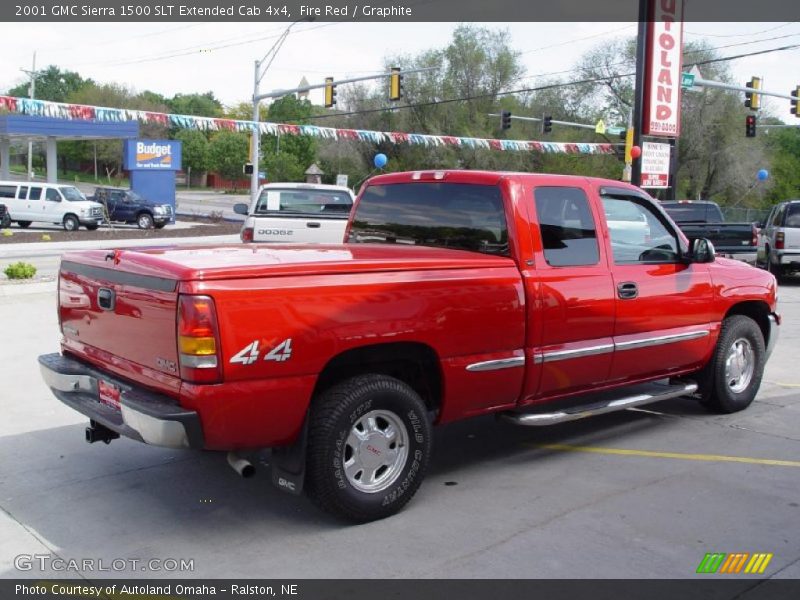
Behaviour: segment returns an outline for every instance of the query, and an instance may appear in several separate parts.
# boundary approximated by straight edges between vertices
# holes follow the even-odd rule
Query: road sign
[[[670,161],[670,144],[646,142],[642,143],[642,178],[641,187],[646,188],[669,188]]]
[[[684,89],[691,89],[694,85],[695,75],[691,73],[683,72],[681,75],[681,87]]]
[[[603,120],[601,118],[597,123],[595,127],[595,133],[600,134],[602,135],[606,133],[606,126]]]

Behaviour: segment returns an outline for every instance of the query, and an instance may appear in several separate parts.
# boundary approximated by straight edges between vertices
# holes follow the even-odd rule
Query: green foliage
[[[40,71],[36,79],[35,97],[39,99],[58,102],[66,102],[71,95],[88,85],[95,85],[91,79],[84,79],[76,72],[61,70],[56,66],[52,65]],[[19,97],[29,97],[29,80],[8,90],[8,95]]]
[[[301,182],[305,180],[304,172],[306,168],[300,163],[295,155],[287,152],[282,152],[278,154],[272,153],[266,155],[264,159],[264,166],[270,182]]]
[[[768,141],[771,157],[770,179],[773,185],[766,195],[766,205],[770,205],[784,200],[800,198],[800,129],[796,128],[770,129]]]
[[[243,165],[248,161],[249,145],[249,139],[246,134],[230,131],[220,131],[212,137],[209,146],[209,169],[218,173],[224,178],[235,181],[242,177]]]
[[[208,170],[209,158],[209,142],[204,133],[196,130],[182,129],[177,132],[175,139],[182,142],[182,161],[184,169],[189,168],[196,172],[202,172]]]
[[[166,101],[170,112],[185,115],[189,115],[211,117],[221,117],[223,114],[223,106],[215,97],[213,92],[209,91],[203,94],[191,93],[193,94],[177,94],[171,99]]]
[[[28,263],[22,262],[18,262],[9,265],[5,268],[4,272],[8,279],[29,279],[34,277],[37,271],[36,267]]]

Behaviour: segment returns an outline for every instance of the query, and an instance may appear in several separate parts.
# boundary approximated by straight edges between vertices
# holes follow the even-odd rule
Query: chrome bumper
[[[172,399],[129,384],[74,359],[57,354],[39,356],[40,369],[44,380],[56,397],[70,407],[123,436],[152,445],[174,448],[203,448],[202,428],[198,414],[183,408]],[[120,410],[99,402],[98,383],[101,379],[120,388]]]
[[[769,332],[769,337],[766,348],[766,358],[769,358],[776,344],[779,337],[780,328],[779,317],[774,314],[770,314],[768,317],[770,327]]]

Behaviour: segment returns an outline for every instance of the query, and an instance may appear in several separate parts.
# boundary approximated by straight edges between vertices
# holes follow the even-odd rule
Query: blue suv
[[[162,228],[173,219],[173,211],[170,204],[159,204],[144,198],[132,190],[119,188],[103,187],[97,187],[92,199],[104,205],[107,211],[109,220],[113,222],[119,222],[137,225],[140,229]]]

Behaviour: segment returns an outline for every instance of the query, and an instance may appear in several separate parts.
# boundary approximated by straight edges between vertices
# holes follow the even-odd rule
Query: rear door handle
[[[308,221],[306,224],[307,228],[320,228],[320,223],[318,222],[314,222]]]
[[[635,299],[638,295],[638,287],[636,283],[632,282],[623,282],[618,285],[617,288],[618,297],[621,299]]]

